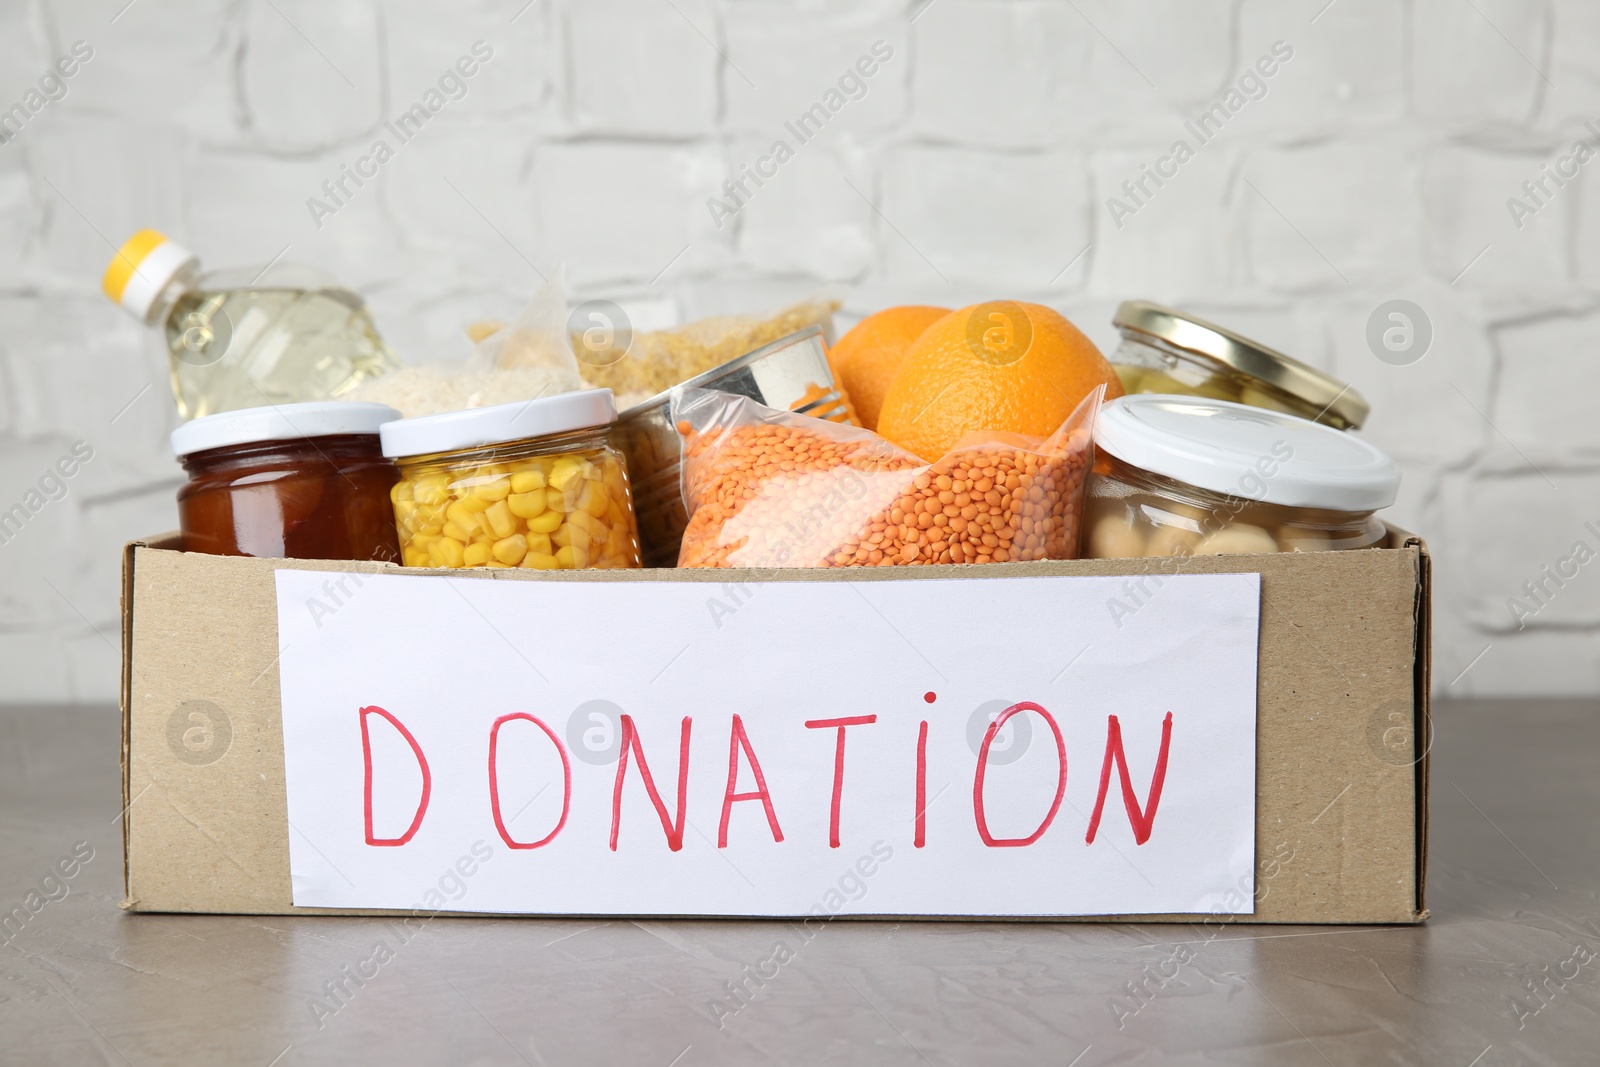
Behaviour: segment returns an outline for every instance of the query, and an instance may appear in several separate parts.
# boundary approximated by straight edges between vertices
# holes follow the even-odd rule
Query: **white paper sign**
[[[522,913],[794,916],[848,914],[1049,916],[1253,911],[1258,575],[1147,578],[1043,577],[714,584],[677,581],[487,581],[444,576],[379,576],[277,571],[281,681],[293,902],[300,906]]]

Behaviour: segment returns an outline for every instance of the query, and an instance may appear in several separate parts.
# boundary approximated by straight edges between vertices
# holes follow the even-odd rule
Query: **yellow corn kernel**
[[[451,568],[459,568],[464,566],[464,547],[461,542],[447,537],[433,543],[430,547],[429,551],[436,565]]]
[[[609,529],[601,520],[584,510],[577,510],[570,513],[566,518],[569,523],[589,533],[594,540],[603,540],[609,535]]]
[[[528,544],[526,538],[520,534],[513,534],[493,543],[491,551],[494,558],[509,566],[519,564],[528,551]]]
[[[512,565],[506,564],[492,558],[487,562],[486,567],[490,569],[514,569]]]
[[[443,535],[441,530],[419,530],[413,534],[409,540],[410,545],[424,550]]]
[[[407,499],[393,502],[397,525],[407,525],[412,522],[417,510],[416,505],[413,501]]]
[[[518,527],[517,518],[513,516],[505,501],[501,500],[492,504],[483,516],[486,529],[494,534],[496,539],[508,537],[516,531]]]
[[[604,483],[612,497],[620,499],[624,494],[626,487],[626,480],[623,467],[620,463],[611,462],[606,465],[604,476]]]
[[[579,508],[593,517],[598,518],[604,515],[610,507],[610,499],[608,493],[601,482],[588,481],[584,483],[583,489],[579,495]]]
[[[529,569],[548,570],[559,569],[562,565],[556,556],[551,554],[530,553],[525,558],[521,566]]]
[[[435,506],[445,503],[449,476],[442,473],[423,475],[412,484],[413,497],[420,505]]]
[[[559,545],[565,544],[588,551],[595,545],[595,540],[586,528],[569,522],[565,525],[552,536],[552,542]],[[563,532],[566,536],[563,540],[562,536]]]
[[[517,494],[530,493],[535,490],[545,488],[547,484],[543,471],[535,469],[520,471],[511,475],[511,492]]]
[[[528,532],[548,534],[552,533],[562,525],[565,517],[560,511],[548,510],[526,521]]]
[[[398,481],[391,487],[390,494],[392,502],[397,503],[404,501],[411,501],[413,500],[411,483],[404,481]]]
[[[478,516],[461,502],[457,501],[450,504],[446,510],[447,521],[468,534],[470,540],[470,535],[478,531],[480,527]]]
[[[581,459],[569,456],[563,456],[556,461],[550,472],[548,480],[551,487],[560,490],[565,490],[583,477],[584,467],[589,465]]]
[[[564,513],[572,509],[566,493],[552,485],[545,491],[548,508],[554,511]]]
[[[502,476],[492,481],[482,483],[475,486],[472,493],[480,499],[490,502],[503,501],[511,491],[511,483],[509,478]]]
[[[461,495],[457,503],[462,508],[473,513],[480,513],[486,510],[492,502],[475,495],[470,487],[462,486]]]
[[[552,543],[550,535],[543,533],[530,533],[525,536],[528,554],[535,554],[553,555],[555,548]]]
[[[586,548],[581,548],[576,545],[568,545],[558,549],[555,558],[561,567],[567,569],[582,569],[587,567],[589,563],[589,554]]]
[[[423,548],[415,546],[407,546],[402,553],[403,565],[407,567],[425,567],[429,565],[429,553]]]
[[[417,536],[426,535],[436,537],[442,535],[443,525],[442,521],[423,521],[423,517],[419,512],[414,521],[414,527]]]
[[[463,552],[463,561],[466,566],[482,566],[490,560],[491,548],[488,544],[476,543],[466,546]]]
[[[545,511],[547,507],[546,493],[538,489],[510,495],[505,502],[511,513],[516,516],[523,519],[530,519]]]
[[[472,534],[463,530],[453,523],[447,523],[443,529],[446,539],[453,539],[463,544],[470,543],[473,539]]]

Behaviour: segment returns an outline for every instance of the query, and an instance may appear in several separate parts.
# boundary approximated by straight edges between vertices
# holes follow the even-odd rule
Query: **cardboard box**
[[[1422,540],[1394,530],[1384,548],[1360,551],[1168,560],[1088,560],[988,565],[981,575],[1136,575],[1148,573],[1259,573],[1262,577],[1257,695],[1256,912],[1240,921],[1276,923],[1411,923],[1425,919],[1430,664],[1430,559]],[[404,914],[298,908],[291,903],[274,572],[281,569],[394,573],[387,564],[222,557],[178,552],[174,534],[128,543],[123,557],[123,754],[126,910],[149,912]],[[453,572],[472,581],[703,582],[822,580],[872,582],[974,577],[971,566],[764,572],[651,570],[541,574],[521,571]],[[1137,915],[1137,921],[1195,921],[1207,915]]]

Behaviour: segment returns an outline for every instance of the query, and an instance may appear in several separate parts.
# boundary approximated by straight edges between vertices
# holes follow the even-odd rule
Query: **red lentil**
[[[1080,426],[1059,432],[1041,445],[1018,438],[956,450],[930,466],[876,437],[839,440],[809,426],[757,422],[698,434],[687,421],[678,426],[686,438],[684,467],[691,513],[678,564],[683,567],[880,566],[1075,558],[1089,440],[1087,428]]]

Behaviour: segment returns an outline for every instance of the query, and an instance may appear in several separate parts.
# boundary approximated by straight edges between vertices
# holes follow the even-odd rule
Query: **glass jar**
[[[391,493],[404,566],[441,568],[610,569],[641,567],[640,549],[627,469],[621,453],[608,443],[608,432],[617,415],[610,389],[600,389],[388,423],[382,430],[384,455],[395,458],[402,476]]]
[[[1119,398],[1102,409],[1095,435],[1097,462],[1086,489],[1083,558],[1157,557],[1359,549],[1382,544],[1388,531],[1374,512],[1393,503],[1399,484],[1399,468],[1380,450],[1354,436],[1291,416],[1224,401],[1154,395]]]
[[[388,495],[399,476],[394,464],[382,456],[377,427],[400,416],[398,411],[381,404],[350,402],[318,402],[229,411],[192,420],[175,430],[170,441],[190,478],[177,495],[184,550],[212,554],[305,559],[398,561],[401,556]]]
[[[1196,396],[1235,402],[1293,415],[1340,429],[1359,429],[1371,411],[1367,402],[1349,385],[1273,349],[1181,311],[1144,301],[1125,301],[1112,317],[1123,338],[1111,359],[1127,394],[1150,393]]]

